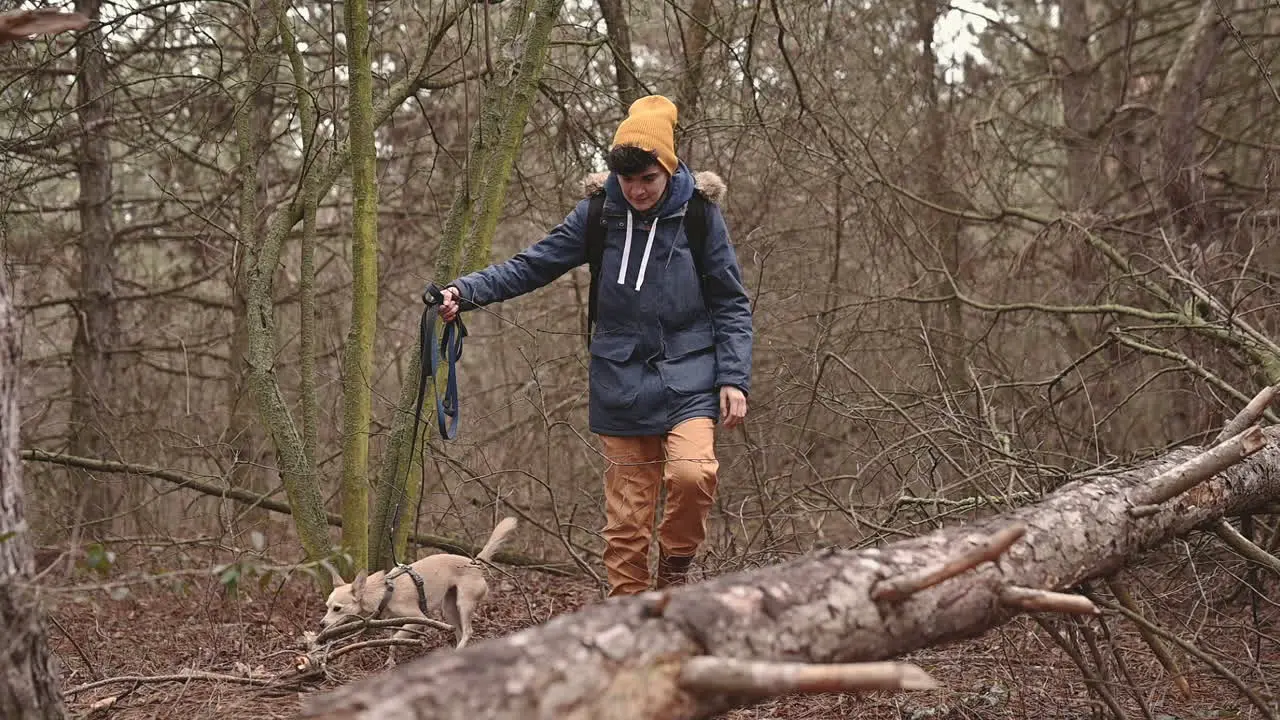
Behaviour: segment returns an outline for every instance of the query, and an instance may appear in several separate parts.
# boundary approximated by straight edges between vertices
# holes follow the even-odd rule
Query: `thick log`
[[[1203,448],[1180,448],[1147,465],[1116,475],[1068,483],[1034,505],[869,550],[828,550],[770,567],[728,575],[661,593],[615,598],[510,635],[479,642],[460,651],[443,649],[390,671],[308,699],[303,715],[315,718],[515,719],[556,718],[702,718],[760,701],[760,694],[692,690],[680,681],[711,656],[733,660],[784,663],[849,663],[883,661],[924,647],[977,636],[1026,611],[1030,590],[1065,591],[1139,561],[1144,553],[1192,530],[1211,527],[1221,517],[1253,511],[1280,496],[1280,429],[1263,431],[1264,447],[1219,474],[1158,505],[1153,514],[1134,517],[1130,496],[1144,497],[1152,480],[1208,452]],[[953,568],[1014,535],[1020,535],[1002,554],[936,583],[895,583],[894,578],[936,577],[931,568]]]

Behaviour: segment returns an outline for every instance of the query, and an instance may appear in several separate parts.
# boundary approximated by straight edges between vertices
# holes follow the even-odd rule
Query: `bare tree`
[[[111,146],[107,127],[111,114],[106,59],[99,30],[91,26],[76,38],[77,71],[76,90],[81,137],[78,160],[79,190],[79,301],[75,304],[76,332],[72,348],[71,381],[70,450],[76,454],[98,457],[110,455],[112,439],[110,406],[114,399],[115,361],[120,331],[115,285],[116,263]],[[95,536],[110,532],[120,490],[106,485],[101,478],[78,473],[77,513]],[[77,0],[76,11],[91,19],[97,19],[101,0]]]
[[[20,417],[19,399],[21,356],[19,323],[12,304],[7,268],[0,271],[0,627],[4,628],[4,637],[0,644],[0,717],[51,720],[65,717],[57,674],[48,646],[44,627],[43,606],[35,589],[27,583],[34,577],[34,560],[30,528],[25,517],[19,438]]]
[[[44,628],[43,606],[37,593],[27,584],[34,576],[34,559],[30,529],[24,511],[23,475],[20,454],[19,434],[20,424],[19,398],[21,371],[20,323],[14,310],[7,268],[0,268],[0,627],[5,628],[5,639],[0,644],[0,716],[44,720],[59,720],[66,715],[56,671]],[[0,16],[0,43],[6,43],[31,35],[85,28],[90,20],[84,15],[53,10],[7,12]]]

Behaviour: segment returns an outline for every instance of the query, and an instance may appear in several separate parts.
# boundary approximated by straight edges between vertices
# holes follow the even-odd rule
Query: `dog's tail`
[[[517,522],[514,517],[506,517],[495,526],[488,540],[476,557],[479,561],[490,562],[493,556],[506,541],[511,532],[516,528]]]

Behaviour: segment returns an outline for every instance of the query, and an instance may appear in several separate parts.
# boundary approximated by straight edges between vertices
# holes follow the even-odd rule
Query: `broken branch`
[[[1000,600],[1004,605],[1027,611],[1042,611],[1074,614],[1097,615],[1100,611],[1086,596],[1023,587],[1011,585],[1003,587],[1000,591]]]
[[[878,601],[898,601],[976,567],[984,562],[996,560],[1027,531],[1025,525],[1017,524],[1005,528],[991,535],[980,545],[961,555],[913,573],[904,574],[881,580],[871,590],[872,599]]]
[[[911,663],[877,662],[842,664],[818,664],[754,661],[702,656],[688,659],[682,665],[678,681],[684,689],[697,692],[710,692],[770,697],[794,693],[811,693],[926,690],[938,687],[937,681],[921,668]]]
[[[0,14],[0,44],[24,40],[36,35],[55,34],[71,30],[79,30],[87,27],[90,18],[78,12],[66,12],[52,8],[43,8],[28,10],[7,12]]]
[[[1254,425],[1210,449],[1162,473],[1145,485],[1132,493],[1131,497],[1135,506],[1129,512],[1134,517],[1145,517],[1159,512],[1161,504],[1184,493],[1212,476],[1254,454],[1267,445],[1268,441],[1259,426]]]
[[[1258,421],[1271,405],[1280,389],[1280,385],[1272,385],[1264,388],[1231,420],[1227,423],[1213,441],[1215,445],[1221,443],[1243,431]]]

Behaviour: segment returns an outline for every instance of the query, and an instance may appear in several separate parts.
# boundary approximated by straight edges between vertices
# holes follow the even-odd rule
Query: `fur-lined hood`
[[[727,193],[727,184],[718,174],[712,171],[699,171],[693,173],[694,187],[700,190],[713,202],[720,204]],[[588,197],[603,188],[609,175],[608,171],[587,174],[582,180],[583,196]]]

